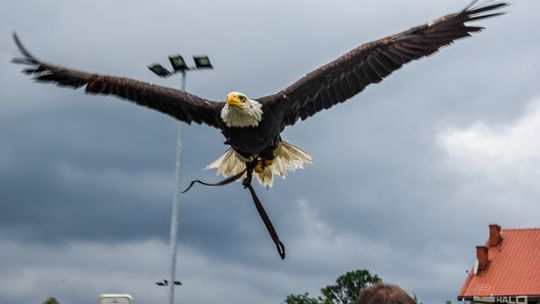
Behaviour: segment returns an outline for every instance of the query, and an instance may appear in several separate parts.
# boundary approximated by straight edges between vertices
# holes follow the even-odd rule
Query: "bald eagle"
[[[478,4],[476,0],[462,10],[400,33],[361,45],[335,60],[309,73],[288,87],[274,94],[258,98],[251,98],[240,92],[230,92],[223,103],[210,101],[187,92],[126,78],[84,72],[47,63],[37,59],[24,47],[14,32],[13,37],[22,55],[19,59],[14,57],[13,62],[30,66],[22,71],[33,76],[36,81],[53,83],[62,86],[74,88],[84,87],[86,93],[113,95],[167,114],[183,122],[205,124],[220,130],[226,139],[225,143],[230,146],[221,157],[209,164],[207,168],[216,168],[219,175],[230,176],[246,171],[253,172],[262,185],[272,186],[274,174],[285,177],[286,171],[301,168],[313,160],[307,152],[283,140],[280,134],[284,129],[321,111],[343,102],[364,90],[370,84],[377,83],[406,63],[429,55],[458,39],[468,36],[484,28],[465,23],[503,14],[494,10],[508,5],[501,2]]]

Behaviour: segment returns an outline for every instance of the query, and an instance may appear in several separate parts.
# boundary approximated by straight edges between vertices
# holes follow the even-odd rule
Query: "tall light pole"
[[[176,158],[175,175],[175,187],[172,204],[172,210],[170,232],[170,273],[169,280],[170,284],[164,284],[159,286],[164,286],[168,285],[170,287],[169,304],[174,304],[174,289],[176,285],[182,285],[180,284],[176,284],[175,276],[176,268],[176,256],[178,236],[178,217],[179,209],[180,185],[181,153],[182,149],[181,138],[182,130],[180,120],[177,124]],[[182,76],[181,83],[181,89],[185,92],[186,84],[186,72],[202,69],[214,69],[207,56],[193,56],[195,67],[188,67],[182,56],[178,55],[169,56],[169,60],[173,68],[172,72],[159,64],[154,64],[147,67],[157,75],[164,78],[180,72]]]

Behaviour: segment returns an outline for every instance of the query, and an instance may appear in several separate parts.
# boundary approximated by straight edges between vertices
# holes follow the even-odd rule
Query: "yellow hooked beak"
[[[239,108],[243,108],[243,103],[236,94],[232,93],[231,93],[227,95],[227,104],[230,106],[234,106]]]

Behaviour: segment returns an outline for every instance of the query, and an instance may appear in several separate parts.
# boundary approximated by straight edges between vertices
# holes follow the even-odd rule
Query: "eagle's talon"
[[[257,173],[259,174],[263,173],[264,169],[264,164],[262,160],[258,160],[256,165],[253,170]]]
[[[253,169],[256,173],[261,174],[263,173],[264,169],[271,166],[272,164],[272,160],[264,159],[259,159],[257,162],[256,166]]]

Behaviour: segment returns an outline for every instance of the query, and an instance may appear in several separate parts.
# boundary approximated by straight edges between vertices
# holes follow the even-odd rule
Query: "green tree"
[[[288,295],[284,302],[286,304],[320,304],[320,301],[316,298],[311,298],[307,292],[301,295],[291,295],[293,294]]]
[[[414,292],[413,294],[413,299],[415,303],[419,304],[423,304],[423,302],[420,302],[420,301],[416,294]]]
[[[327,286],[321,289],[321,294],[318,298],[310,297],[308,293],[305,293],[301,295],[288,295],[283,304],[353,304],[362,289],[376,283],[381,282],[381,279],[376,275],[369,274],[369,270],[363,270],[358,270],[352,271],[340,276],[336,280],[336,284]]]
[[[352,304],[356,299],[363,288],[370,286],[374,283],[381,282],[381,279],[376,275],[371,275],[368,270],[357,270],[349,272],[337,278],[336,284],[327,286],[321,289],[321,292],[324,298],[320,298],[324,304]]]
[[[57,299],[53,297],[49,297],[49,298],[45,300],[42,304],[60,304],[60,303]]]

